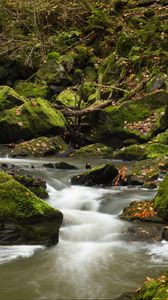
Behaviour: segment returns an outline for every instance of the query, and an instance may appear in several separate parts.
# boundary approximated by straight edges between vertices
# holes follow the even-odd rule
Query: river
[[[0,163],[11,163],[20,167],[22,173],[38,175],[42,176],[47,182],[47,187],[49,194],[48,204],[58,208],[64,213],[64,224],[60,230],[60,240],[58,244],[50,248],[46,248],[41,246],[0,246],[0,299],[20,299],[25,300],[42,299],[113,299],[127,291],[131,291],[139,287],[143,282],[145,277],[153,274],[158,275],[166,268],[168,261],[168,243],[166,242],[149,244],[144,242],[131,242],[127,237],[127,229],[131,224],[120,220],[118,216],[124,207],[134,200],[152,199],[156,195],[156,190],[148,190],[136,187],[121,187],[95,188],[70,185],[70,178],[79,172],[84,170],[84,161],[75,159],[64,160],[77,166],[79,170],[67,170],[49,169],[43,168],[43,163],[49,162],[53,159],[44,159],[34,160],[1,158]],[[90,161],[93,166],[105,161],[93,160]],[[58,162],[63,159],[55,159],[54,162]],[[35,169],[31,169],[32,163]]]

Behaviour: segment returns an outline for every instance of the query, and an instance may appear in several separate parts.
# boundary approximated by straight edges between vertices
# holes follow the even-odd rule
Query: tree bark
[[[62,105],[60,109],[60,106],[54,105],[54,108],[59,109],[63,114],[63,115],[71,117],[78,117],[86,115],[91,113],[102,109],[109,106],[110,105],[111,105],[113,100],[112,99],[108,100],[107,100],[100,103],[96,105],[96,102],[95,104],[88,107],[84,109],[79,110],[79,109],[72,110],[72,109],[68,107],[62,108]]]

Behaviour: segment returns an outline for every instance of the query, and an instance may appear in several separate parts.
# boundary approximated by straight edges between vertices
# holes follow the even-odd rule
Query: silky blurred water
[[[152,199],[155,195],[156,191],[141,189],[137,187],[121,188],[117,187],[101,188],[95,188],[70,185],[70,178],[84,169],[84,162],[75,160],[73,162],[80,169],[75,171],[65,170],[47,169],[43,167],[44,160],[14,160],[8,158],[0,160],[19,165],[24,173],[40,175],[47,180],[47,187],[49,194],[48,203],[54,207],[58,208],[64,213],[64,220],[63,225],[60,230],[60,243],[50,248],[46,248],[41,246],[10,246],[0,247],[0,299],[95,299],[113,299],[126,291],[131,291],[141,285],[145,277],[155,274],[157,276],[166,268],[168,260],[168,243],[166,242],[149,244],[140,242],[128,242],[126,238],[126,230],[132,224],[120,220],[118,216],[124,207],[134,200]],[[31,164],[35,165],[35,170],[31,168]],[[95,160],[91,163],[96,165]]]

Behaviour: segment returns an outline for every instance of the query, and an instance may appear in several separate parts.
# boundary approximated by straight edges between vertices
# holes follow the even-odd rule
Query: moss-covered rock
[[[161,91],[156,91],[140,98],[125,102],[119,105],[110,106],[99,112],[97,112],[88,118],[94,128],[93,133],[93,138],[99,140],[103,140],[106,135],[111,136],[111,140],[115,135],[115,137],[120,136],[122,141],[129,138],[136,138],[138,142],[148,140],[155,131],[159,129],[161,125],[160,121],[164,112],[166,105],[168,101],[168,95],[166,91],[160,90]]]
[[[161,183],[159,187],[158,193],[157,194],[154,200],[154,205],[157,210],[159,216],[161,216],[164,220],[168,221],[168,177],[167,175]]]
[[[24,97],[22,97],[17,93],[10,87],[6,86],[0,86],[0,111],[1,111],[12,108],[13,107],[18,106],[24,104],[25,100]]]
[[[127,161],[132,160],[141,160],[146,158],[144,150],[144,146],[142,145],[130,145],[130,146],[122,148],[122,149],[115,151],[114,150],[113,157],[115,159],[129,160]]]
[[[147,159],[139,161],[135,161],[135,162],[130,164],[128,170],[127,168],[126,178],[133,175],[143,182],[143,187],[148,188],[156,188],[159,184],[160,183],[158,180],[159,176],[161,175],[163,176],[167,170],[168,168],[168,157],[162,156],[161,156],[154,159]]]
[[[94,156],[103,157],[111,157],[113,152],[111,148],[104,145],[100,143],[97,143],[93,144],[87,145],[83,147],[82,147],[79,149],[74,151],[72,155],[71,153],[71,156],[80,157],[96,157]]]
[[[40,177],[33,176],[29,175],[21,175],[14,173],[13,174],[9,174],[13,176],[15,180],[19,182],[26,187],[31,191],[38,197],[42,199],[46,199],[49,196],[47,191],[46,190],[47,186],[45,181]]]
[[[57,137],[50,137],[52,138],[46,137],[41,137],[24,142],[15,145],[14,149],[11,150],[10,154],[12,157],[23,156],[23,157],[28,156],[37,156],[35,157],[41,156],[45,156],[49,155],[60,154],[66,152],[68,149],[68,147],[64,141],[60,136],[55,136]]]
[[[52,99],[53,102],[58,105],[69,106],[70,106],[74,107],[78,105],[79,99],[79,94],[78,94],[70,89],[70,88],[63,90],[59,95],[55,97],[55,95]]]
[[[155,158],[161,156],[168,156],[168,145],[163,144],[159,143],[155,143],[151,142],[150,144],[150,142],[146,144],[145,149],[145,156],[148,158]]]
[[[77,185],[93,186],[98,185],[107,185],[111,184],[112,185],[114,180],[118,174],[118,170],[116,168],[113,164],[106,164],[98,167],[93,168],[90,170],[82,173],[76,176],[75,176],[71,179],[71,183]]]
[[[25,243],[30,244],[53,244],[58,242],[58,236],[59,228],[62,222],[62,214],[60,211],[56,210],[40,199],[36,196],[28,189],[24,186],[18,182],[11,176],[0,171],[0,218],[1,226],[0,235],[5,236],[6,232],[6,238],[1,240],[1,244],[21,244]],[[9,223],[10,225],[10,235],[14,237],[13,240],[8,241],[8,237]]]
[[[143,287],[136,292],[131,299],[134,300],[165,300],[167,299],[168,281],[168,276],[167,271],[166,273],[160,276],[160,277],[156,279],[147,277],[147,279]]]
[[[59,85],[67,87],[66,86],[70,83],[71,83],[73,79],[70,74],[70,72],[72,69],[74,65],[74,52],[70,52],[69,55],[64,56],[58,55],[60,54],[54,52],[49,54],[46,63],[42,65],[39,69],[37,73],[37,79],[41,81],[42,82],[46,82],[49,84]]]
[[[65,127],[66,123],[65,119],[62,113],[52,108],[50,104],[47,101],[40,98],[34,99],[36,100],[26,101],[23,105],[7,110],[3,111],[0,115],[0,128],[1,132],[0,141],[1,143],[12,142],[16,141],[20,139],[29,139],[37,134],[41,135],[45,133],[52,133],[57,134],[63,132]]]
[[[168,128],[167,130],[159,134],[155,137],[153,138],[153,142],[159,143],[163,144],[168,145]]]
[[[114,151],[113,155],[112,155],[114,159],[131,160],[140,160],[147,159],[147,158],[151,159],[163,156],[167,156],[168,154],[168,145],[162,144],[163,143],[148,142],[148,143],[141,145],[132,145],[121,149],[116,151]]]
[[[49,99],[50,94],[50,90],[47,85],[44,85],[30,82],[22,81],[17,81],[15,84],[15,90],[18,94],[27,98],[27,99],[38,98]]]

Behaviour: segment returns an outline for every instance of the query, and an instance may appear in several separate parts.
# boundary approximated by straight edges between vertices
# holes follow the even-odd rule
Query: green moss
[[[159,143],[163,144],[168,145],[168,128],[165,132],[158,134],[154,139],[153,137],[153,142],[158,143]]]
[[[39,97],[44,99],[48,99],[50,95],[50,91],[47,85],[43,85],[29,82],[21,81],[19,81],[15,83],[15,91],[19,94],[29,99],[33,98],[37,98]]]
[[[39,216],[45,216],[50,217],[56,213],[56,211],[46,203],[34,195],[34,194],[21,184],[13,179],[12,176],[6,174],[0,171],[0,219],[5,221],[8,220],[25,220],[30,218],[34,216],[38,217]]]
[[[112,149],[111,148],[99,143],[94,143],[96,144],[91,144],[80,148],[80,149],[75,151],[73,154],[73,156],[90,157],[100,156],[109,157],[107,156],[111,157],[112,153]]]
[[[22,97],[11,88],[7,86],[1,86],[0,89],[0,111],[6,110],[19,105],[24,104],[25,100],[23,97]]]
[[[95,125],[95,137],[102,138],[106,134],[112,134],[119,135],[119,132],[124,131],[132,135],[133,138],[137,136],[139,139],[139,141],[148,141],[153,132],[160,128],[160,122],[164,108],[168,100],[168,95],[166,91],[160,91],[151,93],[147,95],[143,96],[139,99],[134,99],[128,102],[126,101],[119,105],[114,106],[110,106],[90,117],[90,122],[91,120],[93,126]],[[147,127],[147,132],[144,134],[143,128]],[[150,126],[144,125],[149,122],[150,122]],[[127,135],[125,138],[130,138],[127,133]],[[141,126],[139,126],[139,121],[140,123]]]
[[[116,45],[116,50],[119,55],[124,56],[124,57],[129,55],[129,53],[132,48],[134,44],[133,43],[133,38],[131,36],[125,35],[121,35],[118,39]]]
[[[148,143],[145,148],[145,152],[144,152],[147,157],[150,158],[155,158],[161,156],[168,156],[168,145],[166,145],[159,143]]]
[[[154,204],[156,209],[157,209],[158,213],[158,215],[162,217],[164,219],[168,221],[168,177],[167,175],[161,183],[159,187],[159,189],[157,194],[154,200]]]
[[[114,152],[113,154],[113,158],[117,159],[130,160],[141,160],[147,158],[152,159],[163,156],[167,156],[168,154],[168,146],[163,144],[150,142],[142,145],[133,145],[126,147],[123,148]]]
[[[89,18],[88,23],[87,30],[91,30],[95,29],[97,30],[99,29],[103,30],[107,28],[109,26],[110,22],[109,18],[109,14],[108,10],[103,9],[103,7],[95,7],[92,11],[92,13],[90,17]]]
[[[96,88],[94,83],[90,82],[85,82],[82,88],[81,96],[84,101],[87,102],[87,101],[89,97],[90,96],[96,92]]]
[[[22,106],[8,110],[4,111],[5,112],[0,113],[0,126],[3,133],[0,138],[1,143],[2,142],[15,141],[19,139],[26,139],[32,137],[37,134],[41,134],[45,133],[50,132],[60,133],[65,127],[66,122],[64,117],[62,113],[52,108],[50,104],[45,100],[38,98],[37,99],[30,101],[25,102]]]
[[[75,92],[68,88],[68,89],[63,90],[56,98],[56,99],[57,100],[53,101],[59,105],[70,106],[74,106],[74,107],[78,105],[79,99],[79,95]]]
[[[37,177],[28,175],[23,175],[15,174],[14,177],[14,179],[26,187],[38,197],[42,199],[44,199],[48,198],[48,194],[46,190],[46,183],[41,177]]]
[[[168,295],[168,285],[167,274],[165,273],[166,274],[162,275],[157,279],[150,278],[150,280],[146,282],[145,283],[143,287],[137,292],[136,292],[132,298],[132,300],[166,300]]]
[[[45,202],[36,196],[31,191],[21,184],[13,179],[13,177],[5,173],[0,172],[0,221],[4,225],[4,229],[6,223],[13,223],[15,227],[15,233],[19,234],[20,240],[17,242],[19,243],[44,244],[52,244],[58,242],[58,233],[62,220],[62,213],[59,211],[51,207]]]
[[[146,157],[144,153],[144,146],[140,145],[129,145],[131,146],[125,147],[119,150],[114,152],[113,154],[113,158],[116,159],[129,160],[127,161],[132,160],[141,160],[145,158]]]

